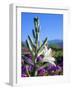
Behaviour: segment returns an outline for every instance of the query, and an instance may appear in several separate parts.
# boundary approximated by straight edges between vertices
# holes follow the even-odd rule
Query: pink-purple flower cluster
[[[41,68],[37,70],[37,76],[49,76],[53,75],[51,76],[58,75],[62,75],[63,73],[63,65],[62,64],[60,65],[56,64],[58,65],[55,66],[51,64],[49,64],[45,67]],[[34,65],[28,65],[24,62],[21,67],[21,77],[25,77],[34,76],[32,74],[34,69]],[[38,63],[41,62],[44,56],[42,55],[38,57],[37,56],[37,61]],[[32,59],[31,56],[32,55],[26,55],[26,57],[30,58],[30,61]],[[39,63],[42,64],[46,64],[44,63]],[[62,61],[61,63],[63,63]],[[25,64],[24,65],[24,63],[25,63]],[[29,73],[28,74],[28,72],[29,72]],[[30,74],[30,75],[29,76],[29,74]]]

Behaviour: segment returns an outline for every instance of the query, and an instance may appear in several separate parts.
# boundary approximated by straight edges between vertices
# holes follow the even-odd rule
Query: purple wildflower
[[[30,71],[30,73],[33,69],[33,66],[29,65],[31,66],[28,66],[28,71]]]
[[[40,69],[38,72],[38,76],[45,76],[47,73],[48,72],[44,69]]]
[[[44,56],[42,55],[41,55],[37,57],[37,61],[40,62],[42,61]]]
[[[21,70],[22,74],[25,73],[26,73],[26,66],[21,66]]]
[[[57,65],[58,66],[55,66],[51,64],[49,64],[48,67],[45,68],[48,72],[49,75],[55,75],[59,73],[62,69],[61,67]]]
[[[25,56],[31,59],[32,59],[32,55],[30,54],[26,54]]]
[[[27,75],[25,74],[21,74],[21,77],[27,77]]]

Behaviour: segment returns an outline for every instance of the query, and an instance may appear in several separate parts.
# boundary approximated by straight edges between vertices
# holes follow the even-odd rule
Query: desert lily
[[[57,65],[54,63],[55,59],[52,55],[52,49],[50,47],[48,50],[47,46],[45,46],[43,52],[44,50],[43,55],[44,53],[44,57],[42,61],[45,62],[47,62],[53,64],[55,66]]]

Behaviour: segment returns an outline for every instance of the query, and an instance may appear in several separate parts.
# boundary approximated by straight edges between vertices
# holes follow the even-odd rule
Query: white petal
[[[46,55],[48,51],[48,50],[47,46],[44,46],[44,54]]]
[[[52,49],[51,48],[47,50],[44,50],[44,56],[50,57],[51,55],[52,57]]]
[[[52,64],[52,65],[56,66],[54,62],[55,61],[50,60],[45,58],[44,60],[43,58],[43,62],[47,62]]]
[[[53,57],[48,57],[48,60],[51,61],[55,61],[55,58]]]
[[[57,65],[52,61],[49,61],[49,63],[50,63],[55,66]]]
[[[50,47],[48,50],[48,56],[51,56],[52,54],[52,49]]]
[[[54,63],[55,59],[54,57],[44,57],[43,59],[47,61],[53,61]]]
[[[43,62],[48,62],[48,60],[49,59],[45,58],[44,57]]]
[[[48,50],[47,46],[44,47],[45,51],[47,51]]]

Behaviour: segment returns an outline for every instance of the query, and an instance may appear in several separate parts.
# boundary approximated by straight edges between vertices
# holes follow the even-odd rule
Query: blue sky
[[[22,12],[21,15],[21,29],[22,41],[24,41],[29,38],[27,38],[28,36],[28,35],[32,37],[32,29],[34,29],[34,20],[33,22],[34,17],[38,16],[39,18],[41,30],[40,31],[40,40],[44,40],[47,36],[48,38],[48,40],[63,40],[63,14],[46,14],[40,13],[42,14],[36,13],[28,13]]]

